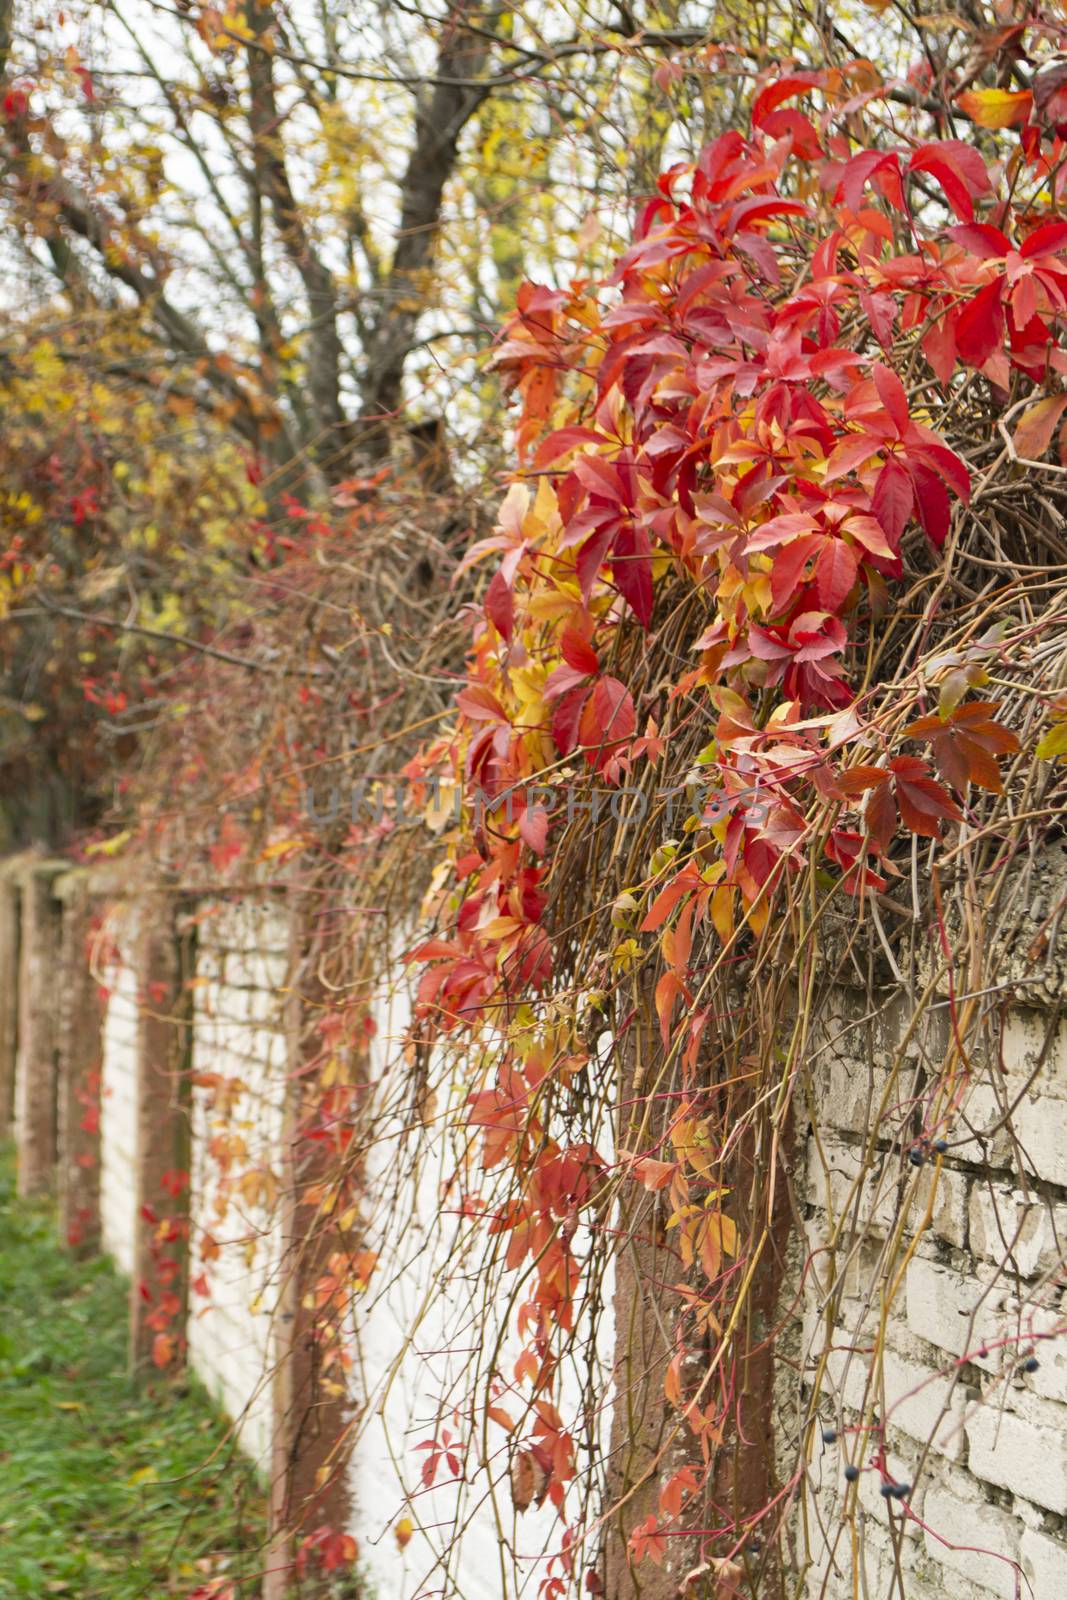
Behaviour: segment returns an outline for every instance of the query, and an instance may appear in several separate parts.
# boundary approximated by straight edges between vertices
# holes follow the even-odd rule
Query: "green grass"
[[[157,1377],[138,1390],[126,1372],[126,1288],[105,1261],[76,1262],[60,1247],[50,1206],[15,1200],[11,1151],[0,1152],[0,1600],[70,1596],[74,1600],[166,1600],[218,1579],[234,1580],[241,1600],[258,1592],[264,1524],[263,1494],[203,1391],[187,1378]]]

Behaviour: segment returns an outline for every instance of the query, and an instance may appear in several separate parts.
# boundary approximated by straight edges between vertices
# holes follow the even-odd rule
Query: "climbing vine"
[[[675,1348],[660,1383],[684,1457],[672,1473],[666,1444],[643,1467],[658,1479],[658,1502],[641,1521],[623,1521],[632,1559],[659,1561],[679,1538],[693,1576],[715,1571],[724,1593],[769,1560],[753,1533],[781,1525],[782,1495],[723,1503],[721,1460],[744,1435],[740,1374],[752,1355],[744,1309],[775,1246],[790,1105],[802,1066],[813,957],[822,929],[846,899],[897,968],[885,921],[931,917],[951,955],[938,893],[944,844],[995,835],[1000,867],[1021,847],[1008,811],[987,812],[1023,747],[998,687],[1010,683],[1019,724],[1019,678],[1062,617],[1062,593],[1050,589],[1045,614],[1025,604],[1020,570],[1062,551],[1042,508],[1037,540],[1019,528],[982,550],[987,516],[1003,521],[1003,487],[1065,448],[1062,339],[1067,313],[1067,223],[1060,219],[1064,148],[1053,91],[969,90],[931,138],[916,117],[890,119],[891,91],[867,61],[759,80],[749,125],[664,172],[610,278],[551,289],[527,284],[493,359],[518,401],[518,473],[493,530],[463,560],[488,570],[454,725],[406,769],[408,780],[465,796],[428,904],[438,930],[414,948],[419,1037],[454,1041],[469,1071],[466,1122],[481,1144],[465,1204],[477,1207],[483,1173],[507,1170],[506,1200],[485,1206],[489,1234],[506,1238],[505,1271],[521,1274],[523,1351],[505,1383],[522,1404],[490,1413],[509,1434],[519,1497],[548,1496],[568,1521],[577,1439],[558,1409],[560,1357],[588,1300],[578,1230],[609,1254],[660,1233],[668,1281],[641,1286],[663,1300]],[[576,1570],[597,1591],[597,1541],[574,1520],[541,1593],[561,1596]],[[769,957],[792,968],[791,1000],[775,973],[781,1023],[760,1028],[759,1052],[732,1049],[771,997]],[[931,1095],[919,1148],[944,1152],[961,1099]],[[582,1099],[593,1093],[614,1107],[614,1148],[582,1138]],[[923,840],[935,904],[894,898]],[[653,1066],[630,1067],[649,998],[660,1038]],[[1060,714],[1038,676],[1021,698],[1027,724]],[[630,1185],[661,1198],[620,1244]],[[999,579],[974,586],[972,559]],[[636,1487],[608,1481],[624,1508]],[[789,1503],[804,1454],[783,1480]]]

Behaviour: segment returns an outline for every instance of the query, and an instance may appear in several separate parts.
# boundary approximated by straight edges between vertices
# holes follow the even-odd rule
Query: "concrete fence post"
[[[57,1148],[56,1066],[58,1041],[58,988],[60,961],[60,917],[52,886],[67,863],[37,860],[25,867],[20,878],[21,924],[19,950],[19,1007],[15,1113],[17,1148],[18,1193],[24,1197],[48,1191],[53,1187]]]
[[[271,1530],[263,1600],[281,1600],[296,1593],[303,1600],[331,1593],[329,1574],[312,1558],[299,1573],[293,1568],[303,1538],[324,1527],[341,1536],[347,1529],[350,1507],[346,1431],[352,1407],[338,1366],[324,1370],[324,1351],[329,1342],[329,1313],[322,1310],[314,1292],[339,1241],[315,1207],[301,1204],[304,1193],[327,1169],[334,1154],[328,1144],[304,1138],[306,1119],[313,1106],[315,1074],[306,1070],[323,1048],[315,1026],[322,1012],[316,977],[318,949],[302,907],[295,906],[290,920],[290,990],[287,1014],[287,1079],[283,1147],[284,1165],[280,1206],[282,1235],[279,1300],[276,1313],[272,1383],[272,1456],[269,1513]]]
[[[129,1353],[132,1372],[171,1365],[181,1357],[186,1316],[188,1267],[189,1069],[190,1036],[188,940],[178,931],[178,899],[169,893],[146,893],[140,906],[135,953],[138,995],[135,1153],[135,1229],[129,1317]]]
[[[73,1249],[86,1254],[98,1248],[100,1235],[100,1116],[103,1038],[106,998],[90,967],[90,951],[94,906],[88,872],[76,869],[56,880],[55,893],[62,906],[58,1059],[58,1188],[60,1237]]]
[[[682,1570],[672,1549],[660,1566],[647,1561],[637,1575],[629,1542],[629,1531],[659,1512],[659,1491],[666,1479],[684,1466],[699,1466],[699,1454],[665,1401],[665,1380],[675,1352],[676,1298],[668,1293],[658,1296],[652,1286],[670,1284],[678,1275],[673,1243],[666,1231],[667,1214],[658,1195],[631,1184],[623,1192],[614,1225],[625,1244],[616,1257],[614,1290],[615,1372],[616,1389],[611,1411],[607,1506],[620,1505],[606,1520],[602,1578],[606,1600],[626,1600],[639,1594],[643,1600],[671,1600],[680,1593]],[[663,1058],[650,981],[641,979],[637,988],[637,1003],[620,1046],[616,1141],[621,1148],[654,1148],[666,1137],[670,1102],[647,1103]]]

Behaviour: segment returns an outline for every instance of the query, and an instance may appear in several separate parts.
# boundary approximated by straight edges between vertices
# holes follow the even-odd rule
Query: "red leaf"
[[[967,364],[979,369],[1004,342],[1004,313],[1001,299],[1002,287],[1000,280],[995,280],[979,291],[956,316],[954,325],[955,341],[960,355]]]
[[[936,473],[916,462],[912,462],[910,468],[915,487],[915,500],[920,521],[930,541],[938,550],[942,547],[949,531],[951,519],[951,504],[948,493],[941,479]]]
[[[853,471],[872,456],[878,454],[883,447],[883,441],[865,433],[846,435],[834,448],[830,455],[823,479],[823,483],[830,483]]]
[[[624,485],[618,468],[599,455],[583,455],[574,461],[573,472],[590,493],[615,503],[625,503]]]
[[[793,98],[818,84],[821,75],[814,72],[806,72],[802,74],[787,75],[772,82],[762,89],[753,101],[751,115],[753,128],[762,127],[768,115],[787,100]]]
[[[603,435],[589,428],[581,426],[568,426],[556,430],[547,436],[538,447],[533,459],[534,467],[540,469],[550,464],[580,445],[587,443],[603,444],[608,442]]]
[[[666,1516],[672,1519],[677,1518],[681,1510],[684,1496],[695,1492],[698,1486],[694,1467],[686,1466],[675,1473],[660,1490],[659,1497],[660,1510]]]
[[[901,182],[899,157],[896,152],[865,150],[852,157],[845,166],[842,179],[842,193],[846,206],[857,212],[863,204],[863,192],[868,183],[877,180],[877,186],[890,204],[899,209],[903,207],[903,194]]]
[[[932,370],[943,385],[948,383],[957,362],[957,351],[953,318],[945,316],[931,324],[921,341],[923,352]]]
[[[667,1187],[678,1170],[678,1163],[669,1163],[651,1158],[640,1158],[635,1161],[632,1169],[635,1177],[646,1189],[655,1192]]]
[[[358,1544],[353,1535],[331,1532],[322,1541],[320,1547],[320,1561],[324,1570],[333,1571],[353,1564],[358,1556]]]
[[[1017,752],[1020,743],[1012,731],[994,720],[991,714],[1000,709],[997,702],[970,702],[958,706],[946,717],[935,714],[919,718],[904,729],[904,737],[929,741],[932,747],[934,760],[942,776],[962,793],[969,781],[993,793],[1003,793],[1003,785],[996,756]]]
[[[946,789],[930,777],[926,763],[913,757],[898,757],[889,764],[895,780],[897,801],[903,823],[913,832],[928,837],[940,837],[940,820],[959,820],[962,814]]]
[[[560,698],[553,711],[551,722],[552,736],[561,755],[568,755],[575,749],[579,741],[579,726],[583,708],[589,695],[588,687],[583,683]]]
[[[903,437],[911,422],[906,394],[899,377],[882,363],[873,363],[871,371],[877,393],[888,415],[896,430],[898,438]]]
[[[864,813],[864,818],[869,835],[883,854],[888,848],[896,829],[897,813],[892,790],[887,780],[873,789],[870,794]]]
[[[580,743],[599,753],[594,765],[600,768],[614,747],[632,736],[636,725],[636,718],[632,699],[628,690],[619,680],[606,675],[598,681],[583,709],[579,726]]]
[[[539,806],[532,809],[525,809],[519,818],[519,832],[526,844],[539,856],[543,856],[546,850],[549,817],[545,808]]]
[[[965,503],[969,501],[971,486],[969,471],[960,457],[944,445],[928,441],[914,454],[923,464],[935,470],[957,496]]]
[[[833,539],[826,542],[816,563],[814,575],[817,595],[821,606],[828,611],[837,612],[845,601],[855,582],[859,563],[854,549],[842,540]]]
[[[880,470],[871,499],[871,508],[893,549],[897,549],[911,513],[914,501],[914,491],[910,475],[897,460],[890,458]]]
[[[644,530],[628,521],[622,524],[616,537],[612,551],[612,570],[617,587],[631,607],[642,626],[647,629],[651,620],[653,599],[649,540]]]
[[[641,1561],[646,1554],[656,1565],[662,1565],[667,1546],[667,1539],[660,1531],[654,1514],[649,1513],[644,1522],[632,1530],[629,1542],[635,1561]]]
[[[994,259],[1006,257],[1011,247],[1010,241],[1001,230],[989,224],[979,223],[970,223],[948,229],[948,236],[952,241],[961,245],[979,259]]]
[[[770,574],[773,604],[776,612],[784,612],[800,584],[807,562],[821,547],[823,543],[821,536],[813,535],[795,539],[783,548],[775,558]]]
[[[941,140],[924,145],[914,152],[908,163],[908,172],[926,171],[939,182],[953,211],[965,223],[972,221],[974,216],[973,200],[989,192],[991,187],[988,171],[978,149],[960,140]]]
[[[1057,254],[1067,249],[1067,222],[1050,222],[1040,226],[1030,233],[1020,249],[1020,255],[1024,258],[1031,258],[1038,255]]]
[[[514,610],[512,590],[499,570],[492,579],[486,591],[484,602],[485,611],[501,636],[507,643],[511,643],[513,628]]]
[[[613,520],[600,528],[585,541],[579,549],[576,564],[577,575],[583,599],[588,603],[595,581],[615,536],[618,525],[617,520]]]
[[[591,645],[574,624],[568,624],[563,630],[560,643],[561,652],[566,663],[575,670],[589,676],[596,675],[600,669],[599,658]]]

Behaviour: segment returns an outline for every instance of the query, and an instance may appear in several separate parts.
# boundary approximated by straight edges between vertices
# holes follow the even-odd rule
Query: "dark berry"
[[[894,1497],[896,1486],[893,1482],[885,1482],[880,1485],[879,1491],[882,1497],[888,1499]]]
[[[893,1485],[891,1491],[893,1498],[902,1500],[910,1494],[912,1486],[906,1482],[901,1482]]]
[[[1022,1371],[1031,1373],[1037,1370],[1040,1364],[1038,1360],[1035,1356],[1031,1356],[1022,1363]]]
[[[859,1476],[859,1468],[851,1464],[844,1468],[844,1476],[846,1481],[850,1483],[856,1481]]]
[[[831,1444],[836,1442],[838,1436],[836,1431],[833,1427],[823,1428],[821,1435],[822,1441],[827,1444]]]
[[[934,1143],[933,1147],[936,1152],[940,1154],[946,1153],[948,1149],[948,1142],[944,1139],[939,1139]]]
[[[925,1162],[925,1155],[919,1148],[912,1148],[909,1153],[909,1162],[916,1167],[921,1167]]]

